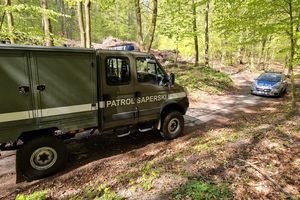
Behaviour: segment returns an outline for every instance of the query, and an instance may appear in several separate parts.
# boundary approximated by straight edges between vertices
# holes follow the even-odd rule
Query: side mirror
[[[175,75],[176,74],[172,73],[170,75],[170,81],[173,86],[175,83]]]

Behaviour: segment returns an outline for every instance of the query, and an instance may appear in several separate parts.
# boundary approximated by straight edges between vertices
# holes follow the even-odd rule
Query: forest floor
[[[191,92],[190,97],[190,107],[185,119],[185,130],[182,136],[172,141],[163,141],[158,134],[149,133],[137,134],[122,138],[107,135],[103,136],[97,135],[86,137],[82,135],[83,139],[74,141],[68,145],[70,152],[70,158],[65,170],[54,176],[37,181],[15,184],[14,157],[14,152],[1,152],[0,163],[0,199],[13,199],[19,194],[32,194],[36,197],[54,199],[92,199],[99,197],[106,199],[203,199],[199,197],[210,199],[300,199],[300,115],[289,116],[287,106],[289,99],[289,94],[283,98],[267,98],[249,95],[251,82],[256,75],[247,71],[237,73],[230,73],[236,87],[225,94],[211,94],[200,92]]]

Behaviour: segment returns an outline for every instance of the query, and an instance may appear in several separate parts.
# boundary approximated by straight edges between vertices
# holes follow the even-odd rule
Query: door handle
[[[141,97],[142,95],[140,91],[136,91],[135,93],[135,97]]]
[[[111,100],[111,95],[109,94],[103,94],[103,99],[104,101]]]
[[[19,93],[24,94],[29,92],[30,91],[30,87],[28,86],[19,86],[18,90],[19,88]]]
[[[37,90],[42,91],[44,91],[46,89],[46,85],[42,84],[41,85],[37,85]]]

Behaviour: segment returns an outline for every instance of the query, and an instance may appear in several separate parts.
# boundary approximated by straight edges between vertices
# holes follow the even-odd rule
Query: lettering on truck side
[[[167,100],[167,95],[153,95],[149,96],[141,97],[136,98],[136,100],[135,102],[135,98],[119,99],[107,101],[105,102],[106,108],[120,106],[134,105],[136,103],[138,104],[152,102],[157,102]]]

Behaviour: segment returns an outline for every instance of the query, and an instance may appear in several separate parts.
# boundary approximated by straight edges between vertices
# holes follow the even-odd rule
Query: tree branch
[[[275,186],[283,193],[291,199],[296,199],[280,185],[273,179],[260,169],[253,164],[247,161],[242,159],[237,159],[245,163],[256,170],[258,172],[262,175],[268,180]]]

